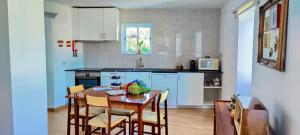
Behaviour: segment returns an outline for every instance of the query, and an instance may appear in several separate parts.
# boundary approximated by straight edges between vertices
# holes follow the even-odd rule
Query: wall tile
[[[176,26],[186,26],[190,25],[190,21],[189,19],[190,17],[189,10],[185,9],[180,9],[176,10]]]
[[[176,12],[173,11],[175,10],[162,10],[162,13],[163,21],[161,25],[166,26],[170,26],[168,27],[172,26],[170,27],[175,27],[176,23]]]
[[[151,21],[151,14],[150,10],[135,10],[135,22],[148,23]]]
[[[120,13],[120,22],[135,22],[135,19],[136,15],[135,14],[135,10],[121,10]]]
[[[131,22],[136,22],[140,23],[144,22],[148,22],[152,23],[152,54],[146,55],[129,55],[121,53],[121,41],[117,41],[101,43],[84,43],[84,55],[86,67],[94,67],[105,68],[109,67],[114,68],[135,68],[137,59],[141,57],[143,63],[146,68],[175,68],[176,64],[181,63],[185,68],[189,68],[189,60],[208,55],[209,56],[218,57],[219,55],[220,11],[215,9],[211,10],[204,9],[200,10],[196,9],[188,10],[190,9],[179,9],[171,10],[173,9],[154,10],[142,10],[120,10],[120,18],[122,23]]]
[[[160,46],[162,46],[163,34],[163,27],[159,26],[153,26],[152,29],[152,51],[158,51],[160,50]]]
[[[163,15],[163,10],[151,10],[150,12],[151,18],[151,22],[153,26],[161,26],[163,23],[164,16]]]
[[[110,67],[110,53],[109,52],[101,51],[102,52],[98,52],[97,55],[97,67],[100,68],[106,68]]]

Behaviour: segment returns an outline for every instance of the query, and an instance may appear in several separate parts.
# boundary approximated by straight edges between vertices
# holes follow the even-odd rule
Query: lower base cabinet
[[[101,86],[120,86],[125,84],[125,72],[101,72],[101,83],[100,81]]]
[[[152,89],[155,90],[169,90],[168,103],[168,108],[176,108],[177,106],[177,73],[153,73],[152,76]]]
[[[101,72],[101,86],[113,86],[112,83],[125,84],[131,82],[137,79],[141,80],[145,83],[147,87],[153,90],[169,90],[168,103],[168,108],[187,107],[200,107],[204,105],[204,73],[189,73],[191,72],[185,73],[186,72],[180,73],[162,73],[140,72]]]
[[[178,92],[177,105],[180,106],[202,106],[204,99],[203,101],[204,96],[203,92],[204,88],[204,74],[202,73],[178,73]]]
[[[125,79],[126,81],[124,82],[129,83],[135,80],[140,80],[144,82],[146,86],[146,87],[151,89],[152,88],[151,85],[151,72],[126,72],[126,79]]]

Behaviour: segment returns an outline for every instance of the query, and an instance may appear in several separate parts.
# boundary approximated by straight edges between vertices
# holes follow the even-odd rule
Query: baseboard
[[[55,112],[65,109],[68,107],[67,104],[65,105],[54,108],[48,108],[48,111]]]
[[[177,106],[178,109],[211,109],[215,106],[211,105],[204,105],[200,106]]]

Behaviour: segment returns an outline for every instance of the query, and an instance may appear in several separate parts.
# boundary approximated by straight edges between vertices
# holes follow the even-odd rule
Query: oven
[[[80,85],[80,84],[84,85],[85,90],[86,89],[97,86],[100,86],[100,72],[90,71],[76,71],[75,74],[75,83],[76,85]]]

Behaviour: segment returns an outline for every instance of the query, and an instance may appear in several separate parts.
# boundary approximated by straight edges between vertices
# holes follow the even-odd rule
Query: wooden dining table
[[[144,109],[151,104],[151,110],[155,112],[155,101],[156,97],[160,94],[160,90],[150,90],[150,91],[140,95],[135,95],[127,94],[111,96],[107,94],[106,90],[95,90],[93,87],[82,92],[74,93],[76,94],[67,95],[66,98],[70,98],[74,99],[74,110],[75,120],[74,118],[75,124],[75,135],[79,135],[79,110],[78,101],[80,100],[84,100],[85,95],[95,96],[99,96],[103,97],[104,96],[109,97],[112,107],[126,109],[131,109],[136,111],[138,120],[138,135],[143,135],[143,123],[142,125],[143,120],[142,116],[143,112]],[[112,90],[120,90],[120,88],[112,88]]]

